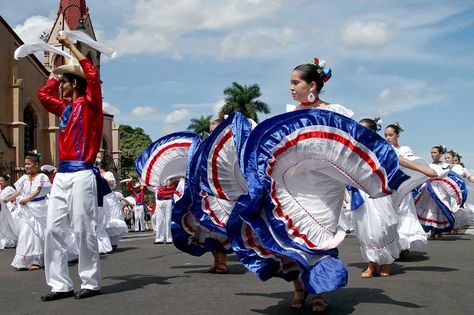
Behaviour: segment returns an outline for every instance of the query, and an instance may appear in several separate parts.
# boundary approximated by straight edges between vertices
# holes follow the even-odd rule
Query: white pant
[[[66,241],[67,234],[70,230],[70,224],[72,220],[75,237],[79,251],[78,271],[81,282],[81,289],[87,289],[96,290],[100,289],[100,263],[96,230],[98,214],[97,201],[97,186],[95,176],[91,170],[85,170],[72,173],[57,173],[55,177],[50,195],[45,234],[45,273],[47,284],[52,287],[52,292],[64,292],[73,290],[73,282],[69,275],[67,247]]]
[[[172,199],[168,200],[156,200],[156,205],[154,217],[155,221],[155,230],[156,228],[155,242],[165,242],[163,241],[171,242],[172,238],[171,233],[171,219],[172,203]]]
[[[144,231],[145,229],[145,221],[144,206],[142,205],[135,205],[134,208],[134,221],[135,231]]]

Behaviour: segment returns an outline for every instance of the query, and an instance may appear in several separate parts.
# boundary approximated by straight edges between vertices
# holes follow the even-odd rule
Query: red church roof
[[[86,20],[88,13],[88,8],[85,0],[61,0],[58,12],[58,16],[63,13],[65,22],[69,27],[69,29],[73,30],[77,29],[78,25],[80,19]]]

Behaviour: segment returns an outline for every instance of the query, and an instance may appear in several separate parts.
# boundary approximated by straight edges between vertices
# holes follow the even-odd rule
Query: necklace
[[[311,106],[317,104],[320,100],[318,96],[315,100],[316,101],[310,102],[301,102],[300,105],[303,106]]]

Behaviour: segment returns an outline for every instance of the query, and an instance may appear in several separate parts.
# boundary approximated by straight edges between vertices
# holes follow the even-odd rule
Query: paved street
[[[272,279],[266,282],[261,282],[239,264],[235,256],[230,257],[230,275],[211,275],[206,272],[212,259],[209,254],[203,257],[193,257],[179,251],[172,245],[154,245],[151,233],[131,233],[121,244],[117,253],[102,256],[103,295],[83,300],[70,299],[45,303],[40,300],[40,296],[48,292],[43,272],[16,272],[9,265],[14,255],[14,249],[0,251],[0,314],[221,314],[311,314],[309,298],[305,311],[293,313],[288,306],[292,298],[292,285],[279,279]],[[361,260],[357,241],[353,236],[349,236],[339,251],[349,271],[349,286],[325,296],[330,304],[327,314],[472,314],[474,307],[474,264],[473,235],[448,236],[442,241],[432,241],[424,251],[413,251],[408,261],[397,262],[392,265],[393,276],[386,278],[361,279],[360,274],[365,265]],[[76,291],[79,287],[75,264],[69,268],[75,277]]]

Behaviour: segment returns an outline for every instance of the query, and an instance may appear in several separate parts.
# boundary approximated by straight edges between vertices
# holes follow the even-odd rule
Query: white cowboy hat
[[[73,74],[79,76],[83,78],[86,78],[83,70],[78,60],[74,58],[71,58],[66,65],[63,65],[56,68],[53,71],[54,74],[61,75],[65,73],[68,73]]]

